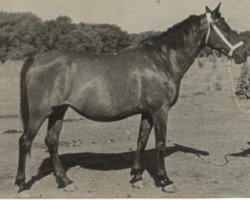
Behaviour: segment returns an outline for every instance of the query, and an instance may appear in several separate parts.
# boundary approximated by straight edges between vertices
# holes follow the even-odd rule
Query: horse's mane
[[[200,17],[195,15],[191,15],[191,16],[181,22],[178,23],[173,26],[166,31],[161,33],[160,35],[151,37],[140,42],[141,45],[146,44],[153,45],[157,47],[162,46],[162,44],[165,44],[167,48],[178,49],[179,49],[183,48],[185,44],[185,40],[190,34],[195,32],[201,26],[201,22]]]

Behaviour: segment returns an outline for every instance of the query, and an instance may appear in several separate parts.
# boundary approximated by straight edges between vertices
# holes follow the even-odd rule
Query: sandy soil
[[[17,168],[18,148],[18,139],[21,134],[22,127],[19,117],[19,75],[20,63],[10,63],[0,66],[0,159],[0,197],[173,197],[250,197],[249,185],[250,181],[249,167],[250,139],[249,135],[250,123],[250,116],[239,111],[234,101],[227,71],[226,62],[217,61],[217,67],[214,71],[210,60],[202,61],[206,64],[200,68],[196,61],[183,80],[179,100],[176,105],[172,108],[168,125],[167,142],[167,151],[165,160],[168,174],[177,189],[174,193],[166,193],[155,187],[153,178],[156,173],[156,164],[154,148],[154,133],[151,134],[145,155],[143,165],[145,169],[143,176],[144,180],[142,189],[133,188],[130,184],[130,171],[136,147],[140,116],[135,116],[121,121],[109,123],[99,123],[84,119],[72,111],[68,111],[61,135],[60,146],[60,155],[68,175],[73,180],[76,187],[74,191],[65,191],[57,187],[52,167],[44,140],[47,122],[43,125],[33,144],[31,157],[27,160],[26,175],[31,189],[18,194],[14,182]],[[239,74],[240,66],[232,65],[232,71],[236,79]],[[250,102],[241,101],[242,107],[250,109]],[[227,155],[228,162],[226,164],[225,155]]]

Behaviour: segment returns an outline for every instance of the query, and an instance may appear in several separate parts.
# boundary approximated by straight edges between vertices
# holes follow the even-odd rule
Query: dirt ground
[[[130,174],[138,133],[140,116],[134,116],[121,121],[109,123],[100,123],[87,120],[76,114],[72,110],[68,111],[61,135],[59,151],[68,176],[74,181],[74,191],[66,191],[57,188],[52,166],[44,141],[47,122],[42,126],[33,144],[31,157],[27,159],[26,174],[30,189],[17,194],[17,188],[14,184],[17,169],[18,147],[18,139],[21,134],[22,128],[19,116],[19,77],[20,63],[8,63],[0,66],[0,167],[0,197],[144,197],[234,197],[250,197],[249,185],[250,181],[250,162],[249,158],[250,152],[250,114],[241,113],[235,103],[225,61],[217,60],[216,70],[209,60],[202,60],[205,66],[199,66],[197,60],[185,76],[182,83],[179,101],[171,110],[168,124],[167,143],[167,149],[165,161],[169,178],[173,181],[177,191],[170,193],[164,192],[155,186],[153,178],[156,174],[156,164],[154,148],[154,133],[151,134],[145,155],[143,165],[145,169],[143,175],[143,189],[132,188],[129,182],[131,178]],[[235,78],[239,76],[240,66],[232,65],[232,72]],[[250,110],[250,101],[240,101],[243,107]],[[225,155],[227,155],[228,162],[226,164]]]

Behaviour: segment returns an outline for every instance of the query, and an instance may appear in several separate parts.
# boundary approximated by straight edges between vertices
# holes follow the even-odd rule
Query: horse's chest
[[[154,82],[148,83],[149,85],[149,87],[146,94],[147,102],[150,107],[154,107],[155,108],[160,107],[164,104],[167,104],[172,105],[177,101],[179,88],[177,84],[170,80],[166,79],[160,81],[158,80]]]
[[[169,104],[170,105],[172,106],[177,101],[179,92],[179,85],[172,81],[168,81],[165,88],[165,93],[167,101]]]

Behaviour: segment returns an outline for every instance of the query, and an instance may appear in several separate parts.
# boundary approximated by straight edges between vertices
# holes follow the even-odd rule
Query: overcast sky
[[[130,33],[133,32],[141,32],[153,30],[158,31],[166,30],[169,27],[193,14],[201,14],[205,12],[205,6],[208,5],[212,10],[217,6],[219,2],[222,2],[221,10],[222,14],[229,23],[232,28],[238,31],[250,30],[250,0],[0,0],[0,10],[11,12],[31,12],[44,19],[54,19],[61,15],[68,15],[74,22],[97,23],[104,23],[115,24],[119,26]]]

